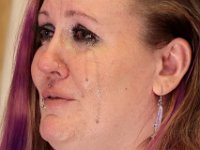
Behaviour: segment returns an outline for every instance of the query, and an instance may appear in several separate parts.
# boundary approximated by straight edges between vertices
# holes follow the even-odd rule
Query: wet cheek
[[[103,63],[105,61],[99,61],[99,60],[97,57],[96,60],[89,60],[89,63],[86,63],[82,74],[86,75],[82,78],[83,82],[83,87],[87,94],[91,96],[92,95],[96,98],[103,97],[105,93],[104,91],[108,90],[111,85],[112,87],[113,81],[113,77],[115,78],[113,74],[113,68],[108,66],[110,66],[111,65],[107,65]]]

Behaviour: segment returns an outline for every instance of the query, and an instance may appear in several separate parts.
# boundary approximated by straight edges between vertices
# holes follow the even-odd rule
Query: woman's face
[[[122,149],[135,148],[140,142],[146,138],[153,132],[154,115],[154,95],[152,91],[152,84],[154,76],[155,64],[154,54],[144,43],[141,39],[144,28],[143,24],[139,17],[134,13],[134,7],[132,13],[128,0],[55,0],[45,0],[40,10],[38,17],[39,28],[38,31],[41,44],[36,53],[32,65],[32,77],[35,85],[41,97],[44,101],[45,108],[41,108],[41,115],[40,132],[42,137],[47,141],[56,149],[81,150],[95,150]]]

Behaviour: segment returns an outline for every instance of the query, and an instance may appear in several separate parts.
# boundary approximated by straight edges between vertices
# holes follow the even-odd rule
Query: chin
[[[40,134],[43,139],[51,144],[51,145],[64,143],[72,141],[75,139],[75,133],[76,129],[73,127],[69,126],[69,127],[62,122],[58,117],[54,116],[49,116],[42,119],[40,125]]]
[[[71,143],[76,143],[76,141],[81,139],[85,136],[84,135],[86,128],[86,122],[79,118],[73,117],[73,119],[67,118],[69,119],[65,120],[56,115],[46,115],[45,117],[43,116],[40,123],[40,133],[41,137],[51,145],[54,149],[58,150],[62,149],[61,147],[68,145],[74,145]]]

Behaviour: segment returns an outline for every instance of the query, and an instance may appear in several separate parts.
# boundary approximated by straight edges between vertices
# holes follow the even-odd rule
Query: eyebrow
[[[98,22],[95,18],[84,13],[79,11],[71,10],[67,10],[69,11],[66,11],[64,15],[66,16],[64,17],[68,17],[79,16],[84,17],[93,21],[94,22],[98,23]],[[44,10],[42,11],[40,11],[38,15],[39,16],[40,15],[44,15],[48,17],[50,16],[48,12],[49,11]]]

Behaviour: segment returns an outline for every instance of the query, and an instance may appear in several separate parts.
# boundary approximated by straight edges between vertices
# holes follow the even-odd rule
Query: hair
[[[151,141],[149,145],[149,149],[156,150],[154,149],[165,150],[195,150],[200,149],[200,1],[198,0],[142,0],[138,2],[138,14],[144,19],[145,31],[144,40],[147,44],[156,49],[159,49],[171,42],[174,39],[178,38],[182,38],[187,41],[190,45],[192,50],[192,59],[190,67],[178,86],[169,94],[165,96],[165,109],[166,113],[160,130],[155,138]]]
[[[151,46],[157,48],[161,48],[176,38],[182,38],[189,42],[192,49],[192,61],[189,69],[177,87],[169,94],[165,98],[165,107],[166,113],[161,127],[154,139],[149,144],[148,149],[171,150],[175,149],[190,150],[200,149],[200,68],[200,0],[139,0],[138,14],[145,20],[145,26],[144,41]],[[16,62],[11,85],[7,104],[7,108],[5,113],[2,138],[0,146],[0,150],[25,150],[29,149],[36,150],[52,150],[51,146],[45,141],[41,137],[39,133],[40,111],[38,107],[39,105],[39,97],[37,91],[34,86],[31,76],[31,64],[37,47],[36,36],[37,18],[38,12],[44,0],[30,0],[27,6],[26,14],[23,23],[18,46],[16,53]]]

